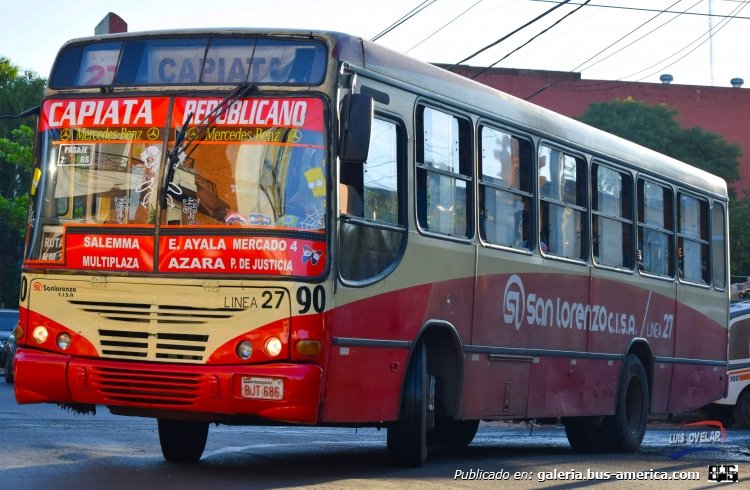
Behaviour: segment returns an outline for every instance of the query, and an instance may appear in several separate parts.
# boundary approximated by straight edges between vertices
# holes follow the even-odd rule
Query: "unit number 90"
[[[321,313],[325,308],[325,290],[323,286],[319,285],[312,288],[305,286],[300,287],[297,291],[297,301],[300,307],[299,312],[300,314],[304,314],[308,312],[312,309],[317,313]]]

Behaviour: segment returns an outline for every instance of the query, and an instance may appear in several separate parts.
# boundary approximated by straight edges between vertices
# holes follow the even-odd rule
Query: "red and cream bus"
[[[422,465],[432,444],[459,446],[471,443],[480,420],[562,418],[573,449],[589,451],[635,451],[642,441],[648,415],[688,411],[724,396],[726,383],[728,294],[726,183],[715,176],[476,83],[363,40],[340,33],[228,29],[117,34],[69,41],[57,55],[40,112],[20,301],[14,392],[19,403],[51,402],[86,414],[104,405],[114,414],[157,418],[162,452],[168,461],[196,461],[202,456],[210,422],[387,427],[387,449],[396,464]]]

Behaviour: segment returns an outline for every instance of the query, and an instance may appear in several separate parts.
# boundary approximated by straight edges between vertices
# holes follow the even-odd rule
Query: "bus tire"
[[[208,432],[208,422],[197,421],[177,420],[158,419],[158,427],[159,437],[162,453],[166,461],[170,462],[185,463],[193,463],[199,460],[205,448]]]
[[[738,398],[733,410],[734,420],[738,427],[750,429],[750,389],[745,389]]]
[[[736,406],[716,404],[710,404],[698,410],[698,414],[701,420],[710,421],[718,421],[725,427],[731,427],[735,422],[733,412]]]
[[[573,451],[579,453],[597,453],[603,450],[602,436],[601,417],[568,417],[562,419],[568,441]]]
[[[634,452],[639,448],[646,431],[649,409],[649,393],[647,376],[641,362],[637,356],[631,354],[627,356],[623,365],[618,385],[614,415],[605,417],[602,424],[605,448],[613,452]]]
[[[387,448],[392,464],[403,466],[420,467],[426,459],[427,455],[426,435],[428,426],[429,389],[428,377],[426,367],[426,350],[424,344],[420,343],[415,347],[415,351],[406,373],[398,420],[390,424],[387,429]]]
[[[4,371],[4,376],[6,383],[13,383],[13,370],[12,365],[13,359],[11,353],[8,353],[5,360]]]
[[[435,419],[435,426],[427,435],[429,445],[440,445],[457,449],[463,448],[467,446],[473,441],[479,426],[479,420],[458,420],[448,417],[441,417]]]

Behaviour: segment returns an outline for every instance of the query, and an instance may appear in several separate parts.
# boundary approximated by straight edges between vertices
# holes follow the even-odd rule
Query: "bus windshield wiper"
[[[191,111],[176,135],[174,146],[169,152],[167,158],[167,162],[168,166],[165,180],[166,190],[163,194],[162,203],[162,207],[166,207],[172,194],[179,195],[180,193],[179,189],[172,188],[172,182],[177,167],[181,165],[192,153],[195,148],[193,145],[195,141],[203,137],[208,129],[214,125],[217,119],[229,109],[234,103],[253,89],[255,85],[247,82],[241,84],[231,93],[221,101],[217,105],[196,127],[188,138],[188,127],[194,115]]]

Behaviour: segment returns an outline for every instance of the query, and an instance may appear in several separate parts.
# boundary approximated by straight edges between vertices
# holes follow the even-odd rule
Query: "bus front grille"
[[[200,363],[206,360],[209,337],[209,329],[218,322],[230,320],[241,310],[229,308],[210,308],[186,305],[139,303],[135,302],[93,301],[74,299],[69,302],[86,320],[88,324],[97,325],[99,354],[105,358],[165,362]]]
[[[102,397],[112,404],[122,403],[155,406],[191,406],[200,396],[200,374],[136,370],[98,367],[93,370],[92,385]]]
[[[193,361],[198,362],[203,361],[209,336],[208,335],[186,334],[171,332],[158,332],[154,333],[125,330],[99,329],[99,335],[100,351],[103,356],[136,359],[147,359],[185,361]]]

